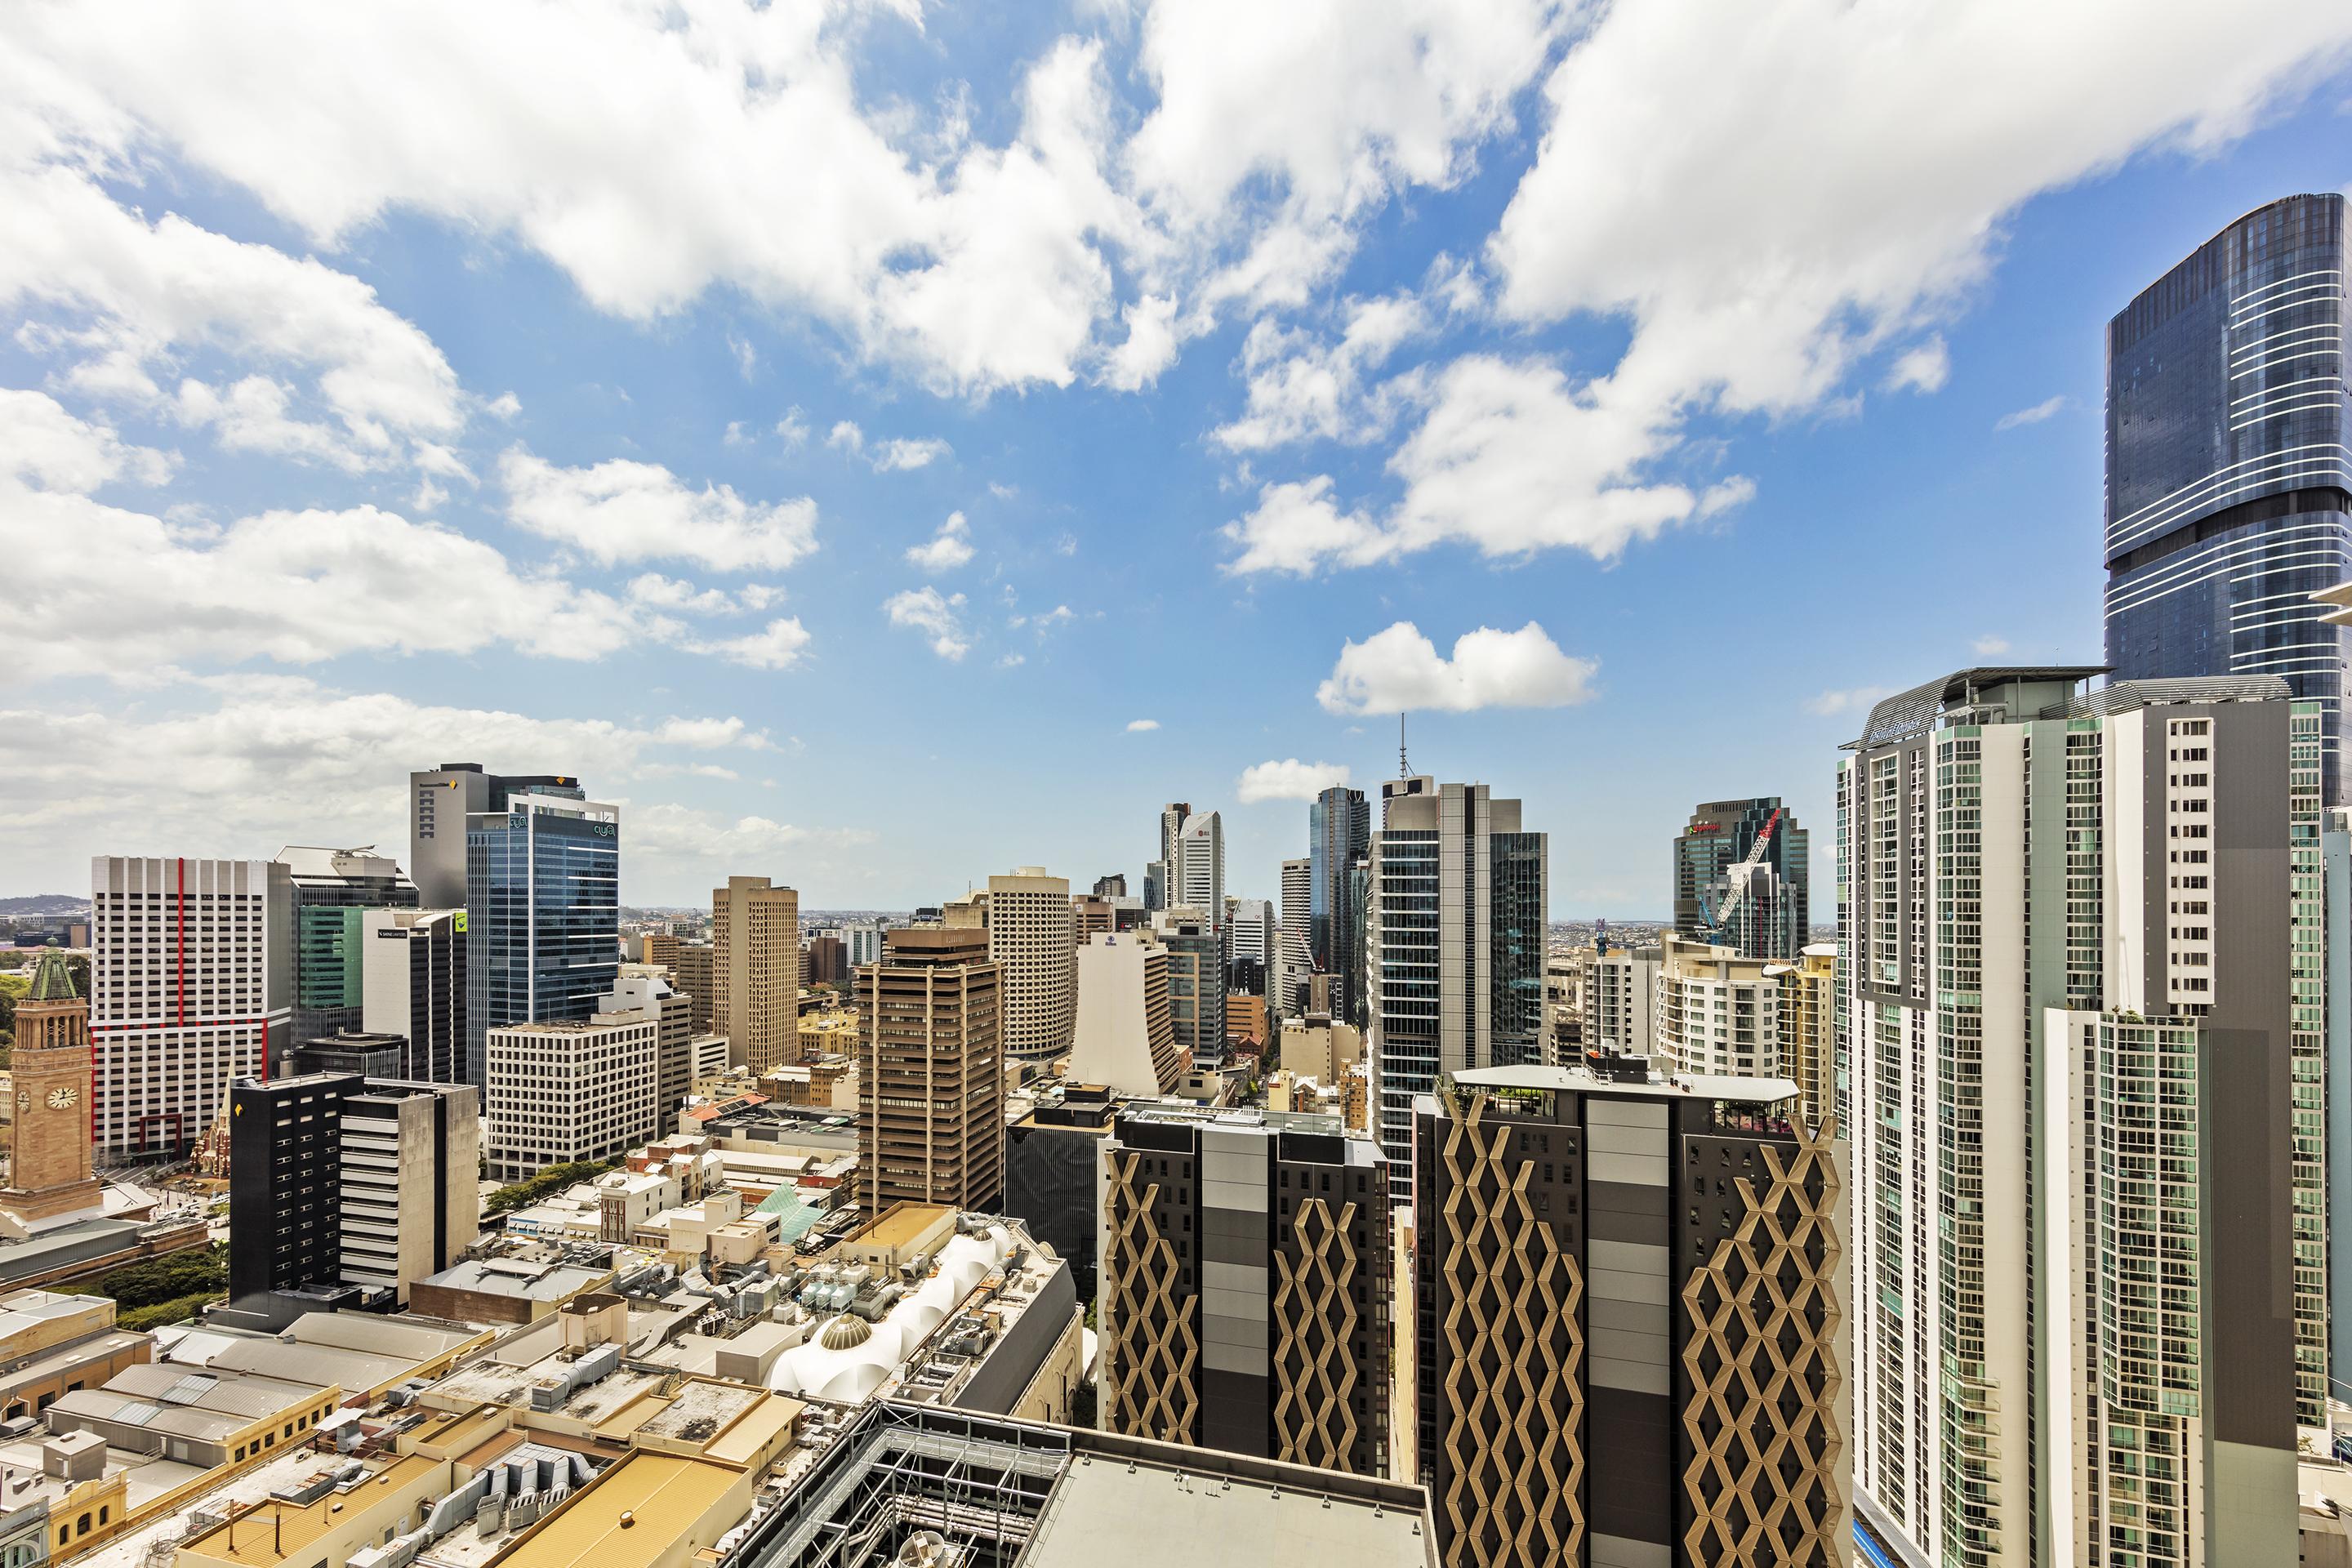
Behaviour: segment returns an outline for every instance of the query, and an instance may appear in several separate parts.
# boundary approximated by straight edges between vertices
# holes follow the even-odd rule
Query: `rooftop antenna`
[[[1411,778],[1405,742],[1405,713],[1401,710],[1399,716],[1400,746],[1399,750],[1400,766],[1400,778]]]

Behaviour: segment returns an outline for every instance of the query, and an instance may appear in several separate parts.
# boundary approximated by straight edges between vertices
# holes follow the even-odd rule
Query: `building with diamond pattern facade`
[[[1162,1102],[1124,1110],[1099,1151],[1099,1424],[1108,1431],[1375,1477],[1389,1474],[1391,1345],[1391,1213],[1385,1161],[1376,1142],[1345,1133],[1337,1116],[1226,1110]]]
[[[1623,1568],[1734,1563],[1843,1565],[1852,1557],[1847,1449],[1839,1408],[1846,1380],[1843,1152],[1833,1120],[1809,1132],[1794,1113],[1797,1087],[1780,1079],[1653,1078],[1642,1058],[1624,1058],[1605,1078],[1573,1067],[1518,1066],[1461,1071],[1415,1105],[1414,1322],[1418,1479],[1429,1489],[1439,1560],[1447,1568]]]

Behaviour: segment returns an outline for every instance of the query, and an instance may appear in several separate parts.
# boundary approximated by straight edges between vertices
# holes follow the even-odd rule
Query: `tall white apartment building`
[[[1000,1030],[1006,1058],[1047,1060],[1069,1050],[1076,1003],[1075,921],[1067,879],[1048,875],[1042,867],[1022,867],[1008,875],[991,876],[987,890],[989,955],[1000,967]]]
[[[1875,1557],[1924,1568],[2294,1562],[2297,1313],[2325,1310],[2298,1289],[2294,1226],[2304,1167],[2295,1149],[2292,830],[2303,772],[2316,824],[2317,759],[2292,773],[2288,689],[2273,677],[2134,681],[2083,692],[2092,668],[1969,669],[1881,702],[1839,770],[1841,1124],[1850,1139],[1855,1517]]]
[[[1188,816],[1175,843],[1175,861],[1171,869],[1170,906],[1189,906],[1201,911],[1208,920],[1221,927],[1226,920],[1225,888],[1225,850],[1221,815],[1213,811]]]
[[[1584,1043],[1588,1047],[1629,1055],[1651,1055],[1656,1050],[1655,1005],[1663,956],[1659,946],[1633,949],[1616,947],[1597,955],[1588,971]]]
[[[1742,957],[1738,949],[1669,935],[1664,939],[1657,973],[1654,1017],[1656,1051],[1675,1073],[1765,1079],[1792,1077],[1780,1061],[1781,984],[1774,965],[1760,958]]]
[[[100,1159],[187,1148],[222,1115],[230,1082],[265,1073],[270,1042],[284,1046],[292,1018],[292,888],[289,868],[278,861],[94,857],[91,865],[93,951],[89,1020],[93,1054],[92,1141]]]
[[[598,1013],[588,1019],[513,1025],[487,1030],[486,1155],[491,1179],[510,1184],[551,1165],[613,1158],[664,1131],[658,1095],[661,1023],[658,1013]]]

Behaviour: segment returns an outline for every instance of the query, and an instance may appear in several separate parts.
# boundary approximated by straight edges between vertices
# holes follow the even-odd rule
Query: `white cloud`
[[[1138,719],[1128,722],[1124,729],[1129,733],[1155,731],[1160,728],[1160,721],[1154,719]]]
[[[1018,653],[1008,653],[1000,657],[996,666],[1001,668],[1014,668],[1025,664],[1025,656]]]
[[[1970,645],[1976,656],[1989,658],[2008,654],[2011,645],[2004,638],[1993,634],[1976,637]]]
[[[1456,639],[1451,659],[1441,657],[1432,641],[1409,621],[1401,621],[1363,641],[1346,643],[1330,677],[1318,687],[1318,700],[1328,711],[1343,714],[1387,714],[1420,710],[1469,711],[1496,707],[1561,707],[1587,701],[1598,662],[1566,655],[1534,621],[1513,633],[1483,626]]]
[[[971,646],[956,612],[966,603],[961,593],[942,597],[935,588],[927,586],[900,592],[886,601],[883,606],[891,625],[916,628],[929,636],[932,651],[949,661],[960,661],[969,651]]]
[[[1246,768],[1237,780],[1236,794],[1239,803],[1245,805],[1269,801],[1313,801],[1324,789],[1349,784],[1351,772],[1347,765],[1316,762],[1310,763],[1294,759],[1265,762]]]
[[[908,548],[903,553],[907,561],[928,574],[936,574],[960,568],[970,562],[975,552],[970,542],[968,523],[961,510],[950,513],[929,542]]]
[[[1015,499],[1019,493],[1018,488],[1011,484],[991,480],[987,487],[992,497],[1001,501],[1010,501]]]
[[[1807,712],[1819,716],[1834,716],[1849,712],[1864,711],[1887,697],[1895,694],[1895,689],[1877,686],[1864,686],[1855,688],[1825,690],[1806,700],[1803,705]]]
[[[152,488],[168,481],[176,465],[176,455],[124,443],[111,426],[76,416],[42,392],[0,388],[0,476],[21,478],[48,489],[84,495],[119,479]]]
[[[1243,366],[1248,377],[1247,407],[1242,417],[1212,432],[1212,438],[1231,450],[1260,450],[1317,437],[1361,444],[1385,433],[1400,410],[1420,391],[1422,378],[1412,374],[1372,386],[1367,374],[1385,362],[1403,342],[1427,331],[1431,323],[1421,303],[1409,294],[1349,301],[1340,335],[1329,342],[1318,342],[1307,332],[1282,330],[1271,318],[1257,321],[1244,342]]]
[[[2063,410],[2069,400],[2063,395],[2059,394],[2038,404],[2000,416],[1995,423],[1995,431],[2001,432],[2046,421]]]
[[[1180,349],[1175,320],[1177,299],[1173,294],[1143,297],[1125,309],[1124,319],[1128,331],[1125,340],[1105,356],[1104,383],[1117,390],[1133,392],[1150,385],[1176,358]]]
[[[1883,384],[1887,391],[1913,391],[1930,395],[1941,389],[1948,380],[1950,366],[1948,347],[1939,333],[1899,354],[1889,367]]]
[[[862,428],[855,421],[840,420],[832,426],[826,437],[826,446],[856,455],[862,455],[866,444]]]
[[[711,653],[733,662],[755,668],[782,669],[794,665],[812,638],[797,617],[772,619],[760,632],[697,645],[695,650]]]
[[[513,447],[500,459],[500,479],[509,492],[508,517],[518,525],[607,563],[664,559],[691,560],[719,572],[783,569],[814,551],[816,507],[806,498],[772,503],[749,502],[723,484],[694,491],[661,465],[613,458],[586,468],[559,468],[520,447]]]
[[[869,458],[876,471],[884,472],[919,469],[950,454],[951,448],[944,439],[931,438],[895,438],[877,443]]]
[[[734,357],[741,378],[748,384],[754,380],[758,364],[757,348],[746,338],[729,331],[726,335],[726,345]]]
[[[796,450],[806,444],[811,433],[803,410],[797,405],[789,408],[775,427],[775,433],[788,450]]]
[[[754,439],[742,421],[729,421],[725,428],[722,438],[723,444],[733,448],[751,445]]]
[[[1242,550],[1227,569],[1239,574],[1276,571],[1307,576],[1326,564],[1364,564],[1389,552],[1381,530],[1361,511],[1341,512],[1331,498],[1332,480],[1325,475],[1302,482],[1266,485],[1260,489],[1257,507],[1244,517],[1225,524],[1221,533]]]

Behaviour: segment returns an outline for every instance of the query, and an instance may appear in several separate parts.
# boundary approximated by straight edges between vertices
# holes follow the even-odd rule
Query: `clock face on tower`
[[[68,1110],[77,1104],[79,1100],[79,1088],[72,1086],[65,1086],[51,1089],[46,1099],[47,1105],[52,1110]]]

